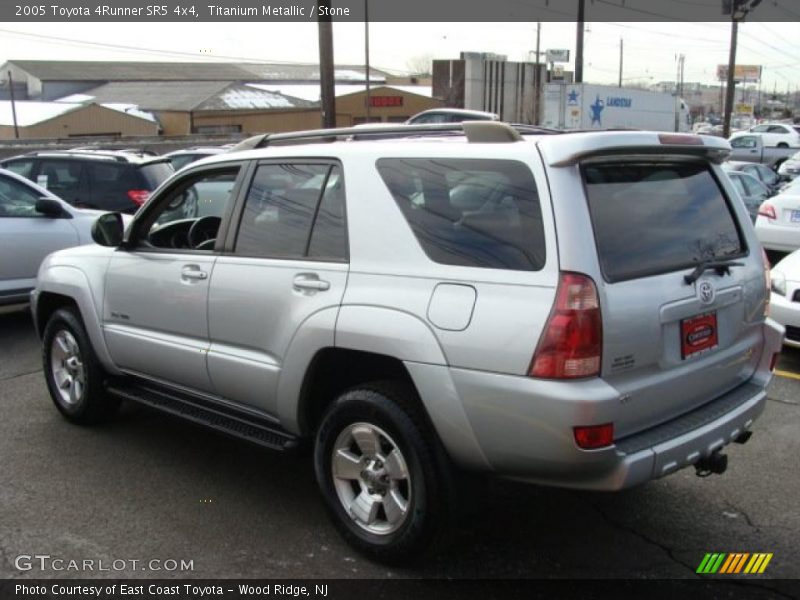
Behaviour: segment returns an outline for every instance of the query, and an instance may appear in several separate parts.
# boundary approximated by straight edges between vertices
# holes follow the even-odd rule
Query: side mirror
[[[110,247],[119,247],[123,240],[124,225],[121,213],[106,213],[97,218],[92,227],[92,239],[99,245]]]
[[[59,202],[49,197],[41,197],[36,201],[35,208],[36,212],[44,215],[50,218],[60,218],[68,216],[68,215]]]

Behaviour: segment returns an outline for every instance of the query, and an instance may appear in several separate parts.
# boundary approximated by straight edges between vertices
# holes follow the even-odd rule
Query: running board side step
[[[277,451],[291,451],[299,446],[299,438],[283,430],[276,423],[221,405],[211,405],[212,403],[176,391],[162,389],[151,384],[132,382],[126,379],[122,380],[110,379],[105,382],[105,388],[108,393],[120,398],[138,403],[179,418],[246,441]]]

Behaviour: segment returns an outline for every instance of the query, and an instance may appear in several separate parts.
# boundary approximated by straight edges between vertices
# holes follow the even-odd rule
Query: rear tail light
[[[612,423],[602,424],[602,425],[574,427],[574,436],[576,444],[583,449],[596,449],[609,446],[613,444],[614,427]]]
[[[769,316],[770,299],[771,291],[771,276],[770,272],[771,266],[766,252],[762,246],[762,260],[764,268],[765,283],[766,291],[765,296],[764,317]]]
[[[763,216],[771,220],[776,220],[777,217],[775,209],[773,205],[765,201],[760,207],[758,213],[759,216]]]
[[[151,193],[147,190],[128,190],[127,194],[130,200],[138,206],[142,206],[148,199]]]
[[[597,376],[600,371],[602,348],[602,324],[597,289],[592,279],[585,275],[577,273],[561,273],[555,302],[532,360],[528,373],[532,377],[554,379],[567,379]]]

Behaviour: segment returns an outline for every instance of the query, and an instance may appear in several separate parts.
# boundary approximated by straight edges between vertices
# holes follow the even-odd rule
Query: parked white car
[[[782,259],[771,271],[771,293],[770,316],[786,327],[785,345],[800,348],[800,249]]]
[[[792,252],[800,247],[800,190],[796,185],[787,191],[782,192],[762,203],[755,223],[755,227],[758,238],[764,248],[771,251]]]
[[[10,171],[0,169],[0,238],[2,250],[0,254],[0,306],[28,302],[30,291],[35,287],[37,271],[43,259],[52,252],[74,246],[93,243],[91,232],[92,225],[102,211],[78,209],[65,202],[44,188]]]
[[[751,133],[757,133],[761,135],[765,146],[770,147],[800,147],[800,132],[791,125],[780,123],[764,123],[750,128],[747,132],[742,132],[742,134]]]
[[[800,151],[781,163],[778,169],[778,174],[793,179],[797,178],[800,173]]]

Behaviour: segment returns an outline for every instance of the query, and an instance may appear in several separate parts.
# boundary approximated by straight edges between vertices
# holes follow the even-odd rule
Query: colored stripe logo
[[[707,553],[696,570],[697,574],[762,574],[773,557],[773,553]]]

